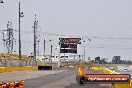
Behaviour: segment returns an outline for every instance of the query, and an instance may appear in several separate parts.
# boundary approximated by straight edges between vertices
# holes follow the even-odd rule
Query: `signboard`
[[[81,44],[81,41],[80,43],[81,38],[59,38],[60,41],[59,44],[61,46],[60,51],[60,53],[75,53],[76,55],[77,51],[77,44]]]
[[[61,46],[61,48],[77,48],[77,44],[66,44],[62,43]]]
[[[77,53],[77,49],[62,49],[61,48],[60,53]]]
[[[90,82],[95,83],[129,83],[131,79],[131,76],[128,74],[96,74],[98,75],[92,74],[87,74],[89,75],[85,75],[86,80],[88,83],[92,83]]]
[[[77,53],[77,44],[72,44],[62,43],[61,46],[60,53]]]
[[[63,43],[74,43],[81,44],[80,40],[82,39],[80,38],[59,38],[60,42]]]

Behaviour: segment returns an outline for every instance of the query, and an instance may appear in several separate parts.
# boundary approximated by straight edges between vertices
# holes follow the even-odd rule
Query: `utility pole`
[[[45,59],[45,46],[46,40],[44,38],[44,61]]]
[[[75,58],[76,56],[74,54],[73,59],[74,59],[73,63],[75,66]]]
[[[84,62],[85,60],[85,50],[86,46],[84,46]]]
[[[51,59],[50,57],[51,61],[51,67],[52,65],[52,53],[53,45],[51,45]]]
[[[60,67],[60,55],[61,43],[59,41],[58,45],[59,43],[58,54],[58,67]]]
[[[38,21],[36,21],[36,13],[35,15],[35,19],[33,29],[34,27],[34,57],[35,63],[37,66],[36,55],[36,32]]]
[[[36,41],[38,42],[37,46],[38,45],[37,49],[38,47],[38,61],[39,59],[39,46],[40,40]]]
[[[64,67],[66,65],[65,54],[64,52]],[[65,48],[64,47],[64,49],[65,49]]]
[[[20,21],[21,23],[20,18],[23,17],[24,17],[23,12],[20,11],[20,1],[19,3],[19,59],[22,60],[21,55],[21,35],[20,31],[21,33],[20,28]],[[21,60],[20,62],[20,67],[21,65]]]
[[[12,53],[14,48],[14,40],[15,40],[13,32],[14,30],[12,27],[12,22],[8,21],[7,26],[7,30],[4,30],[2,31],[3,37],[4,51],[7,51],[8,53]]]
[[[7,34],[6,45],[7,51],[8,53],[12,53],[13,52],[14,42],[13,30],[12,26],[12,22],[8,21],[7,26]]]
[[[6,45],[6,40],[5,36],[7,35],[7,30],[3,30],[2,32],[3,36],[3,41],[4,51],[6,51],[5,46],[6,46],[5,43]]]

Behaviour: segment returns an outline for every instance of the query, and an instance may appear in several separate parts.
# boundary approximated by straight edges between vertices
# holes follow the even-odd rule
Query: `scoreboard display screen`
[[[61,47],[62,48],[77,48],[77,44],[63,44],[62,42]]]

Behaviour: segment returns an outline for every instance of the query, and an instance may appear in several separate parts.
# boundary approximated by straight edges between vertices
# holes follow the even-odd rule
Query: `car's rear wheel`
[[[81,77],[76,78],[77,83],[81,85],[85,84],[86,80],[85,77],[81,76]]]

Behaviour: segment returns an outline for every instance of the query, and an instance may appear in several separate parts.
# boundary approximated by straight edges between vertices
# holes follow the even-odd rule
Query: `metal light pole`
[[[20,18],[23,17],[24,17],[23,12],[20,11],[20,1],[19,4],[19,59],[21,60],[22,59],[21,56],[21,41],[20,28]],[[20,65],[21,67],[21,63],[20,61]]]
[[[85,47],[87,46],[83,46],[84,48],[84,61],[85,59]]]
[[[38,42],[38,61],[39,59],[39,46],[40,40],[36,41]]]
[[[44,61],[45,59],[45,47],[46,39],[44,39]]]
[[[7,30],[3,30],[2,35],[3,33],[3,41],[4,47],[4,51],[6,51],[5,46],[6,46],[5,43],[6,45],[6,40],[5,35],[7,34]]]
[[[50,57],[51,63],[51,67],[52,65],[52,50],[53,52],[52,48],[53,50],[53,45],[51,45],[51,59]]]
[[[64,66],[66,65],[65,54],[64,52],[64,64],[63,62]],[[65,48],[64,47],[64,49],[65,49]]]
[[[35,15],[35,19],[33,28],[34,28],[33,32],[34,30],[34,55],[35,65],[37,65],[36,55],[36,51],[38,50],[36,50],[37,42],[37,38],[36,40],[37,36],[36,33],[38,22],[36,19],[36,13]]]
[[[58,54],[58,67],[60,67],[60,53],[61,45],[59,41],[58,45],[59,43]]]

